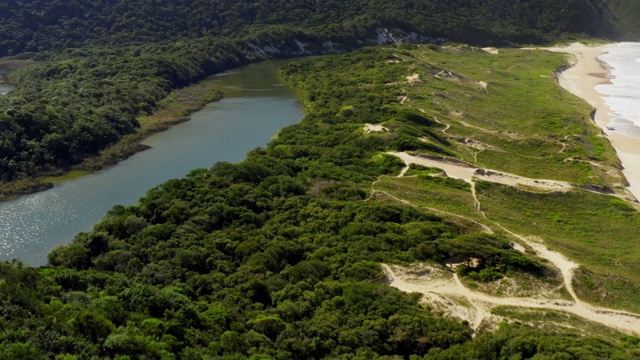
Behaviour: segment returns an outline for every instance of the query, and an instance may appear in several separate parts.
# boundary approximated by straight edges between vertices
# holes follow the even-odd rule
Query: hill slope
[[[102,45],[115,46],[171,41],[211,36],[220,37],[251,34],[257,30],[282,25],[292,28],[319,28],[328,35],[339,36],[349,27],[355,27],[361,34],[379,26],[396,27],[433,37],[468,43],[502,45],[510,43],[541,42],[559,38],[566,34],[588,34],[594,36],[614,36],[622,34],[635,34],[633,22],[611,16],[607,16],[607,6],[595,0],[584,1],[572,0],[555,1],[539,0],[516,1],[496,0],[487,1],[407,0],[385,1],[379,0],[329,1],[301,0],[253,1],[207,0],[185,1],[130,1],[118,0],[104,1],[88,0],[35,2],[3,0],[0,4],[0,56],[54,49]],[[626,14],[635,3],[629,1],[615,5],[611,3],[615,15]]]
[[[546,42],[586,35],[616,37],[634,35],[634,23],[627,20],[633,3],[620,4],[573,0],[557,1],[534,0],[522,1],[368,0],[319,2],[314,0],[254,2],[250,1],[205,0],[164,2],[160,1],[6,1],[0,1],[0,55],[14,55],[21,59],[36,60],[6,78],[18,85],[17,89],[0,100],[0,177],[3,183],[1,193],[6,195],[44,186],[33,182],[33,178],[75,166],[120,142],[125,136],[140,132],[138,117],[157,109],[159,101],[175,90],[214,73],[252,61],[268,58],[342,52],[367,45],[401,41],[456,41],[481,45],[505,45]],[[108,156],[80,165],[84,169],[94,169],[129,155],[141,146],[128,142]]]

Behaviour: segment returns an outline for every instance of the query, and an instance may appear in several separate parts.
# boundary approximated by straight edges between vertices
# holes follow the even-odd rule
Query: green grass
[[[429,207],[457,214],[479,219],[480,214],[474,215],[476,205],[474,201],[470,190],[461,188],[461,187],[443,182],[440,178],[422,176],[420,177],[405,177],[401,178],[389,177],[383,177],[374,187],[374,189],[383,191],[406,200],[419,207]],[[457,181],[455,180],[449,179],[449,181]]]
[[[397,56],[403,59],[406,75],[420,74],[420,83],[403,85],[402,90],[410,99],[404,106],[420,110],[442,123],[431,128],[435,134],[446,138],[451,144],[441,146],[458,158],[487,168],[533,178],[561,180],[577,184],[589,184],[617,190],[615,183],[624,182],[614,150],[590,119],[591,106],[556,85],[553,75],[556,69],[568,63],[563,54],[502,48],[498,56],[464,46],[442,48],[438,51],[427,49],[399,51]],[[382,177],[373,187],[420,207],[436,209],[466,218],[470,225],[475,221],[499,230],[497,223],[518,234],[539,236],[553,249],[561,252],[581,265],[575,284],[578,296],[592,303],[640,312],[640,243],[635,241],[640,233],[640,213],[633,206],[615,197],[579,190],[566,193],[529,192],[502,185],[487,183],[478,183],[477,195],[487,219],[478,212],[471,192],[466,184],[431,176],[439,170],[413,166],[404,178]],[[484,144],[484,150],[463,144],[465,138]],[[399,123],[391,129],[391,133],[402,133],[404,124]],[[478,81],[488,82],[488,93],[478,86]],[[443,70],[453,75],[442,75],[434,77]],[[443,123],[451,126],[444,132]],[[392,136],[388,134],[371,136]]]
[[[590,288],[584,280],[576,282],[587,300],[606,306],[617,306],[640,312],[640,291],[634,289],[630,286],[619,286],[615,284],[621,282],[629,285],[640,284],[640,243],[636,242],[640,227],[640,213],[633,207],[624,201],[614,197],[582,191],[574,191],[566,193],[532,193],[497,184],[484,182],[478,185],[477,192],[483,210],[490,220],[520,234],[541,236],[551,249],[561,252],[577,262],[590,274],[606,278],[617,279],[617,281],[597,281]],[[632,292],[631,301],[625,300],[630,296],[612,293]]]
[[[608,339],[612,339],[612,332],[611,328],[605,326],[597,323],[588,321],[584,319],[569,313],[552,310],[542,310],[516,307],[506,306],[499,306],[491,310],[492,314],[519,321],[543,328],[549,328],[566,332],[568,327],[573,328],[589,335]],[[620,337],[620,332],[613,335]]]
[[[416,85],[406,85],[403,89],[409,96],[409,105],[420,109],[452,127],[446,131],[450,136],[471,138],[497,148],[490,151],[486,150],[477,154],[477,165],[534,178],[547,178],[585,184],[605,185],[606,181],[599,172],[587,163],[576,163],[564,160],[571,159],[598,161],[610,166],[620,165],[613,149],[589,118],[591,107],[583,101],[560,88],[555,82],[554,71],[568,62],[562,54],[540,51],[532,51],[513,49],[501,49],[497,56],[466,46],[442,48],[439,52],[425,49],[398,54],[409,64],[409,73],[420,74],[420,83]],[[457,144],[446,149],[455,151],[457,156],[469,161],[476,161],[472,154],[479,151]],[[477,83],[482,81],[488,83],[487,92]]]

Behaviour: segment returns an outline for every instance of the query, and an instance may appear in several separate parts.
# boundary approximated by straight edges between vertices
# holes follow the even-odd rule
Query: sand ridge
[[[398,157],[407,165],[414,163],[423,166],[441,169],[445,172],[448,177],[465,181],[473,185],[478,180],[492,182],[515,187],[522,186],[529,188],[534,188],[543,191],[558,191],[565,192],[577,188],[568,182],[545,179],[534,179],[495,170],[483,169],[471,164],[456,159],[416,154],[411,154],[404,152],[388,152],[388,154]]]

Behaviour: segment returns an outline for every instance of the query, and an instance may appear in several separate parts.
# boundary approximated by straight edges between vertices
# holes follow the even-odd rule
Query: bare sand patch
[[[406,77],[407,81],[408,84],[411,85],[416,84],[414,83],[420,82],[420,75],[418,74],[414,74]]]
[[[536,179],[528,178],[513,174],[487,169],[481,169],[471,164],[466,163],[460,160],[429,156],[422,156],[418,154],[413,155],[403,152],[389,152],[389,154],[399,157],[407,165],[413,163],[429,167],[441,169],[446,173],[448,177],[462,180],[471,184],[475,182],[475,179],[492,182],[515,187],[524,186],[529,188],[533,188],[545,191],[568,191],[574,188],[572,184],[566,182],[546,179]]]
[[[374,132],[385,132],[389,129],[380,124],[370,124],[368,123],[364,125],[364,133],[366,134]]]
[[[488,83],[484,81],[478,81],[478,85],[488,94],[489,94],[488,90],[487,86],[488,88]]]

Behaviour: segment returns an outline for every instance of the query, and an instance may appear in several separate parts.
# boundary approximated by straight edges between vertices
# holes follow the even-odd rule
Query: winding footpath
[[[547,260],[560,269],[564,279],[564,286],[572,297],[572,301],[557,299],[540,299],[520,297],[498,297],[471,290],[463,285],[457,274],[453,273],[448,279],[440,276],[432,280],[430,274],[422,275],[413,279],[405,274],[410,273],[406,268],[397,266],[382,264],[389,285],[406,292],[417,292],[430,296],[435,293],[441,296],[456,298],[463,298],[475,308],[475,318],[468,319],[465,314],[453,313],[466,320],[471,320],[473,330],[477,330],[486,319],[492,317],[490,309],[500,306],[508,306],[538,309],[554,310],[570,313],[590,321],[596,322],[625,333],[640,335],[640,315],[591,305],[583,302],[576,295],[572,285],[574,272],[578,265],[559,253],[547,249],[545,245],[502,228],[536,250],[536,255]]]
[[[574,271],[580,266],[560,253],[548,249],[540,238],[523,236],[495,223],[496,226],[528,246],[535,251],[535,255],[546,260],[561,271],[563,279],[563,285],[571,297],[571,301],[557,298],[499,297],[472,290],[464,286],[456,274],[432,267],[427,271],[412,275],[411,269],[386,264],[382,264],[388,284],[406,292],[416,292],[421,293],[448,309],[451,314],[468,321],[476,332],[485,321],[497,317],[491,314],[491,310],[498,306],[504,306],[561,311],[575,315],[586,320],[602,324],[621,332],[640,336],[640,315],[592,305],[584,302],[579,299],[573,287]],[[531,179],[512,174],[483,170],[473,165],[453,159],[440,159],[397,152],[389,152],[404,161],[407,165],[414,163],[444,170],[449,177],[463,180],[470,183],[474,191],[477,179],[496,182],[511,186],[524,185],[546,191],[569,191],[574,188],[572,184],[560,181]],[[392,195],[384,191],[372,189],[372,194],[381,193],[401,203],[472,221],[481,226],[488,232],[493,232],[491,227],[460,215],[445,212],[435,209],[416,206],[408,201]],[[486,219],[485,215],[481,210],[481,203],[472,190],[477,206],[477,211]],[[457,305],[455,299],[461,299],[472,307],[472,312],[468,307]],[[521,244],[514,244],[514,248],[520,251],[525,250]],[[398,177],[404,176],[405,170]]]
[[[369,199],[377,194],[381,194],[403,204],[472,222],[480,226],[487,232],[492,233],[498,228],[520,242],[512,244],[516,250],[525,252],[524,243],[535,251],[535,255],[546,260],[552,265],[558,268],[563,278],[563,283],[557,289],[565,288],[572,300],[542,295],[538,298],[528,297],[499,297],[466,288],[456,273],[438,266],[416,265],[410,268],[386,264],[381,264],[388,284],[405,292],[415,292],[423,294],[428,302],[454,316],[468,321],[475,333],[485,324],[498,321],[499,317],[491,313],[492,309],[499,306],[505,306],[534,309],[560,311],[603,325],[624,333],[640,336],[640,315],[592,305],[584,302],[579,299],[573,287],[575,272],[579,265],[558,252],[549,250],[540,238],[520,235],[496,223],[489,225],[461,215],[447,212],[434,208],[418,206],[382,190],[373,189],[377,181],[373,183]],[[400,152],[387,152],[399,158],[407,165],[401,172],[398,177],[404,176],[410,164],[417,164],[428,167],[442,169],[448,177],[465,181],[471,185],[471,191],[476,204],[476,209],[484,219],[488,219],[476,194],[476,182],[480,180],[533,190],[548,192],[567,192],[578,188],[595,193],[604,193],[596,188],[586,188],[562,181],[543,179],[534,179],[489,169],[483,169],[477,166],[457,159]],[[453,138],[462,144],[476,148],[481,152],[489,145],[465,138]],[[366,133],[387,130],[380,125],[367,124]],[[436,122],[445,126],[441,131],[445,136],[452,138],[447,132],[452,126],[435,118]],[[459,120],[460,124],[489,133],[498,132],[477,127]],[[411,107],[406,91],[399,101],[403,105]],[[411,75],[405,84],[411,85],[419,81],[419,77]],[[566,137],[560,143],[559,153],[564,153],[567,148]],[[488,48],[484,50],[493,54],[498,50]],[[625,198],[621,195],[608,193],[608,195]],[[486,90],[486,84],[478,83]],[[515,136],[519,134],[504,133]],[[426,113],[422,108],[417,110]],[[477,152],[474,156],[477,162]]]
[[[485,321],[493,317],[490,310],[498,306],[506,306],[563,311],[591,321],[596,322],[628,334],[640,335],[640,315],[591,305],[580,300],[573,287],[574,272],[580,266],[560,253],[548,249],[539,238],[522,236],[496,223],[496,226],[533,249],[538,257],[548,260],[550,264],[558,268],[562,274],[564,286],[571,297],[572,301],[554,298],[540,299],[521,297],[498,297],[466,288],[455,273],[447,275],[444,271],[433,268],[418,276],[405,276],[412,272],[405,268],[382,264],[388,283],[392,286],[406,292],[419,292],[431,298],[435,295],[441,296],[437,302],[446,306],[453,315],[469,321],[475,332]],[[524,185],[548,191],[568,191],[575,187],[571,184],[559,181],[531,179],[512,174],[494,172],[481,169],[454,159],[440,159],[396,152],[389,152],[404,161],[407,165],[414,163],[444,170],[449,177],[463,180],[470,183],[474,191],[476,179],[496,182],[511,186]],[[476,310],[471,312],[445,299],[445,298],[462,298]],[[380,190],[373,190],[372,194],[376,192],[384,194],[404,204],[416,206],[407,201]],[[486,219],[479,200],[472,191],[477,207],[477,211]],[[493,232],[488,225],[473,221],[489,232]],[[456,214],[447,213],[445,214],[472,220]],[[520,244],[513,247],[520,251],[524,250]],[[424,208],[441,213],[446,213],[436,209]],[[432,276],[435,272],[439,276]],[[403,172],[398,176],[404,176]]]

